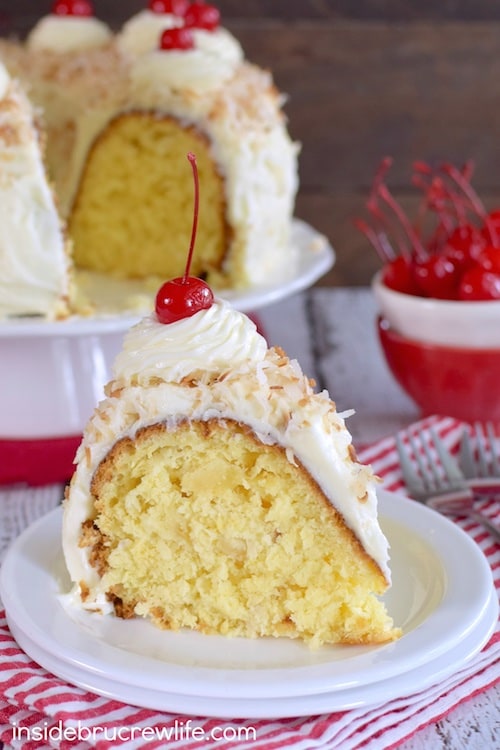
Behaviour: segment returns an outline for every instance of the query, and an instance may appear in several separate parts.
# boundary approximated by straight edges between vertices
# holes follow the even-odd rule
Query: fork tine
[[[483,427],[481,423],[476,423],[475,427],[476,431],[476,447],[478,458],[478,467],[477,476],[482,477],[488,477],[489,475],[488,459],[486,449],[485,440],[486,440]]]
[[[426,460],[425,464],[422,458],[420,465],[422,473],[427,476],[428,482],[428,487],[434,491],[439,491],[443,489],[443,481],[447,483],[448,477],[443,477],[439,471],[437,465],[436,458],[431,449],[431,441],[425,437],[423,431],[419,436],[421,445],[425,454]],[[430,430],[432,440],[435,440],[431,429]],[[444,451],[444,446],[440,446],[443,453]]]
[[[396,434],[396,443],[402,475],[409,494],[415,499],[428,504],[441,511],[462,510],[471,504],[472,492],[467,486],[463,476],[437,434],[431,430],[416,434],[411,432]],[[445,465],[441,466],[440,459]]]
[[[463,430],[460,447],[460,466],[466,478],[475,481],[476,489],[481,488],[490,490],[498,488],[498,481],[493,485],[491,481],[500,479],[500,445],[494,423],[489,422],[484,425],[480,423],[475,423],[474,428],[475,433],[474,438],[468,429]]]
[[[410,459],[408,451],[403,442],[401,437],[398,433],[396,436],[396,445],[402,474],[406,486],[412,495],[417,495],[422,494],[425,490],[424,484],[416,472]]]
[[[444,447],[435,434],[431,431],[431,440],[422,433],[417,435],[407,432],[407,446],[398,434],[396,441],[403,477],[406,485],[412,487],[412,494],[431,494],[453,489],[461,482],[463,482],[463,477]],[[438,470],[436,456],[433,452],[433,446],[438,456],[443,462],[444,475]]]
[[[500,476],[500,452],[494,424],[491,422],[486,423],[486,431],[489,443],[491,450],[491,463],[492,471],[494,476]]]
[[[467,429],[465,429],[462,434],[460,446],[460,462],[464,475],[469,478],[476,478],[477,476],[476,464],[470,436]]]
[[[446,448],[433,427],[431,427],[430,430],[435,447],[446,475],[452,484],[463,483],[464,476],[459,467]]]
[[[435,476],[432,462],[430,458],[427,445],[420,435],[420,445],[422,446],[429,465],[424,461],[416,436],[415,436],[410,433],[408,435],[408,439],[413,451],[413,455],[416,461],[423,486],[425,490],[434,489],[434,484]]]

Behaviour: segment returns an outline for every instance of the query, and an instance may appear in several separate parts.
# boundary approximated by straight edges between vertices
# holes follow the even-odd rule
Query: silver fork
[[[430,428],[430,439],[422,433],[418,436],[407,433],[407,442],[400,435],[396,435],[396,444],[405,485],[411,497],[446,515],[466,516],[481,524],[500,542],[500,527],[484,515],[476,511],[474,507],[475,495],[457,464],[433,429]],[[438,459],[442,470],[438,469]]]
[[[475,439],[474,442],[468,430],[464,431],[461,439],[459,460],[462,471],[470,486],[479,494],[489,494],[493,492],[500,493],[500,443],[497,437],[493,423],[489,422],[484,425],[477,423],[475,427]]]

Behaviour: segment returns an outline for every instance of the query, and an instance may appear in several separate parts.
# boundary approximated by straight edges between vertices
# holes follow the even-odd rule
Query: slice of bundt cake
[[[395,639],[399,634],[377,596],[389,586],[388,545],[377,521],[376,482],[369,467],[358,464],[345,423],[325,391],[317,395],[296,361],[290,361],[281,349],[270,349],[249,318],[216,298],[207,283],[190,275],[199,207],[198,174],[194,154],[189,154],[195,181],[194,218],[185,275],[162,285],[156,297],[156,311],[131,329],[115,362],[114,376],[86,429],[64,506],[63,547],[78,606],[124,617],[146,616],[162,628],[190,628],[223,635],[300,637],[314,645],[326,643],[377,643]]]
[[[252,637],[263,636],[299,637],[316,646],[325,643],[379,643],[395,639],[399,633],[376,595],[384,592],[389,585],[388,545],[377,521],[376,481],[369,467],[357,462],[345,421],[325,392],[316,394],[298,365],[277,348],[270,349],[247,317],[217,299],[209,308],[165,326],[154,313],[132,328],[115,363],[115,376],[86,429],[64,507],[63,547],[67,566],[75,586],[73,601],[80,607],[124,617],[146,616],[162,628],[191,628],[207,633]]]
[[[55,319],[68,316],[70,290],[69,249],[42,161],[40,140],[32,106],[16,82],[11,79],[5,67],[0,63],[0,317],[23,315],[40,315]]]

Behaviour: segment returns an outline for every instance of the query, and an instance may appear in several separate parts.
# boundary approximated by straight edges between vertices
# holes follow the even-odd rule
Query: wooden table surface
[[[371,292],[366,288],[321,288],[317,287],[257,312],[270,344],[278,344],[300,361],[305,372],[316,379],[319,388],[327,388],[341,410],[355,408],[357,413],[347,420],[356,445],[360,446],[391,434],[419,418],[417,410],[392,379],[381,356],[375,332],[375,307]],[[400,746],[401,750],[492,750],[500,747],[500,690],[498,686],[474,697],[451,712],[447,717],[423,730]],[[32,501],[26,511],[7,518],[6,491],[0,491],[0,552],[31,518],[57,503],[61,496],[61,487],[50,487],[34,492]],[[26,491],[19,490],[21,500]]]

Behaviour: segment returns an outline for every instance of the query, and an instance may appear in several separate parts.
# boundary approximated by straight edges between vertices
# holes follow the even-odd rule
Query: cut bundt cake
[[[25,88],[40,113],[46,128],[46,162],[50,180],[54,182],[58,204],[74,247],[73,261],[78,272],[140,280],[163,278],[180,274],[183,265],[176,248],[185,248],[192,187],[181,166],[187,149],[196,151],[205,188],[200,211],[200,248],[192,271],[219,289],[236,289],[282,281],[295,273],[297,258],[289,239],[297,185],[297,145],[290,138],[282,108],[283,100],[269,73],[247,62],[236,39],[220,25],[216,8],[201,2],[153,2],[115,34],[91,15],[91,3],[59,0],[51,13],[40,21],[24,43],[0,42],[0,59]]]
[[[48,182],[42,161],[40,135],[36,125],[32,106],[16,82],[12,80],[0,61],[0,317],[23,315],[42,315],[51,320],[68,316],[71,289],[69,249],[62,224],[58,214],[51,186]]]
[[[369,467],[358,463],[345,422],[326,392],[316,393],[296,361],[290,361],[281,349],[269,348],[249,318],[218,298],[207,308],[165,324],[157,311],[130,330],[115,363],[114,376],[87,426],[64,505],[63,551],[74,587],[71,602],[79,608],[126,618],[143,615],[163,629],[189,628],[208,634],[249,637],[278,636],[303,639],[313,646],[330,643],[360,644],[389,642],[400,635],[378,597],[389,587],[388,545],[377,519],[376,479]]]

